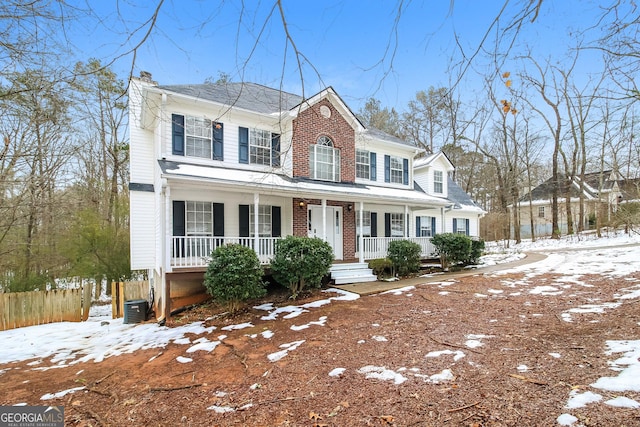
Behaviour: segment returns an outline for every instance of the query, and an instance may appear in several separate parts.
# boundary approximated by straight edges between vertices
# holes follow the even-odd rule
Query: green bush
[[[234,313],[240,309],[245,301],[266,295],[266,284],[263,280],[263,271],[256,253],[250,248],[235,243],[219,247],[211,254],[212,258],[205,273],[204,285],[208,292],[216,301],[226,305],[229,312]]]
[[[484,240],[480,239],[472,239],[471,243],[471,247],[469,257],[464,262],[468,265],[472,265],[477,264],[485,249],[485,244]]]
[[[334,258],[331,246],[322,239],[296,236],[289,236],[276,242],[274,258],[271,263],[273,277],[279,283],[290,289],[294,300],[302,290],[312,287],[320,287],[323,277],[328,274],[330,268]]]
[[[482,254],[484,249],[484,240],[473,240],[467,235],[455,233],[438,234],[432,238],[431,242],[435,247],[440,259],[443,268],[448,269],[450,265],[467,264],[473,264],[477,263],[479,258]]]
[[[390,259],[386,258],[380,258],[376,259],[369,260],[368,266],[379,279],[389,276],[392,274],[393,265]]]
[[[416,243],[406,240],[396,240],[389,243],[388,257],[392,264],[395,273],[400,276],[404,276],[419,271],[420,265],[421,247]]]

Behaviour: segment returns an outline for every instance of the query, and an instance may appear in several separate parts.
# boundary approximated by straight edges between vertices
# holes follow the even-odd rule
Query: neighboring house
[[[576,231],[580,222],[580,208],[581,192],[584,211],[584,218],[583,229],[594,229],[596,214],[600,214],[601,221],[608,222],[617,210],[619,204],[639,201],[638,191],[640,184],[640,180],[634,179],[624,179],[618,174],[610,170],[606,171],[585,174],[582,187],[580,177],[576,177],[568,183],[561,175],[558,193],[558,225],[561,233],[568,233],[566,199],[569,194],[574,227]],[[531,238],[531,211],[533,215],[535,236],[552,235],[552,179],[548,179],[520,198],[518,205],[520,220],[521,238]]]
[[[253,248],[264,265],[268,264],[274,253],[275,241],[286,235],[313,236],[326,240],[333,248],[335,259],[342,262],[347,270],[362,269],[364,261],[386,256],[388,245],[392,240],[408,238],[420,244],[425,257],[434,254],[429,236],[444,231],[455,231],[478,236],[478,217],[483,213],[447,176],[454,168],[442,153],[414,161],[423,152],[407,142],[363,125],[333,89],[329,87],[308,99],[253,83],[232,83],[161,86],[151,80],[150,74],[141,72],[141,78],[133,78],[129,88],[131,269],[147,271],[155,294],[154,306],[158,317],[167,317],[177,308],[203,299],[202,281],[210,253],[220,245],[238,243]],[[354,274],[341,281],[375,280],[375,276],[369,272]]]

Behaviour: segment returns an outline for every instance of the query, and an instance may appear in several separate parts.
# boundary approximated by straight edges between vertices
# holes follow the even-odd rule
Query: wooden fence
[[[88,319],[91,302],[92,285],[85,285],[80,288],[74,289],[9,293],[0,293],[0,330],[5,330],[29,326],[65,321],[79,322]]]
[[[112,318],[119,318],[124,316],[124,302],[126,301],[142,299],[147,299],[149,294],[149,281],[128,281],[126,282],[112,282],[111,286],[112,306]]]

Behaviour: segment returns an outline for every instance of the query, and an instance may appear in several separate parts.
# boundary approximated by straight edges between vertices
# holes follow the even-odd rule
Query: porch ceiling
[[[290,197],[341,200],[352,202],[361,202],[409,205],[418,208],[447,206],[451,204],[449,200],[433,197],[419,191],[407,189],[385,187],[351,183],[338,183],[318,181],[302,178],[292,178],[281,174],[228,168],[216,168],[208,166],[183,163],[164,160],[159,160],[163,178],[173,181],[209,183],[215,184],[217,188],[226,188],[236,191],[243,188],[250,192],[257,191],[273,194],[285,195]]]

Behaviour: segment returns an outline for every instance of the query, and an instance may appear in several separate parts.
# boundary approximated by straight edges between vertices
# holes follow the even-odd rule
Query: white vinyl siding
[[[130,200],[130,224],[131,236],[130,240],[131,268],[135,270],[142,270],[154,268],[156,260],[156,224],[149,218],[154,218],[156,205],[155,200],[155,194],[151,192],[131,191],[129,196]]]

